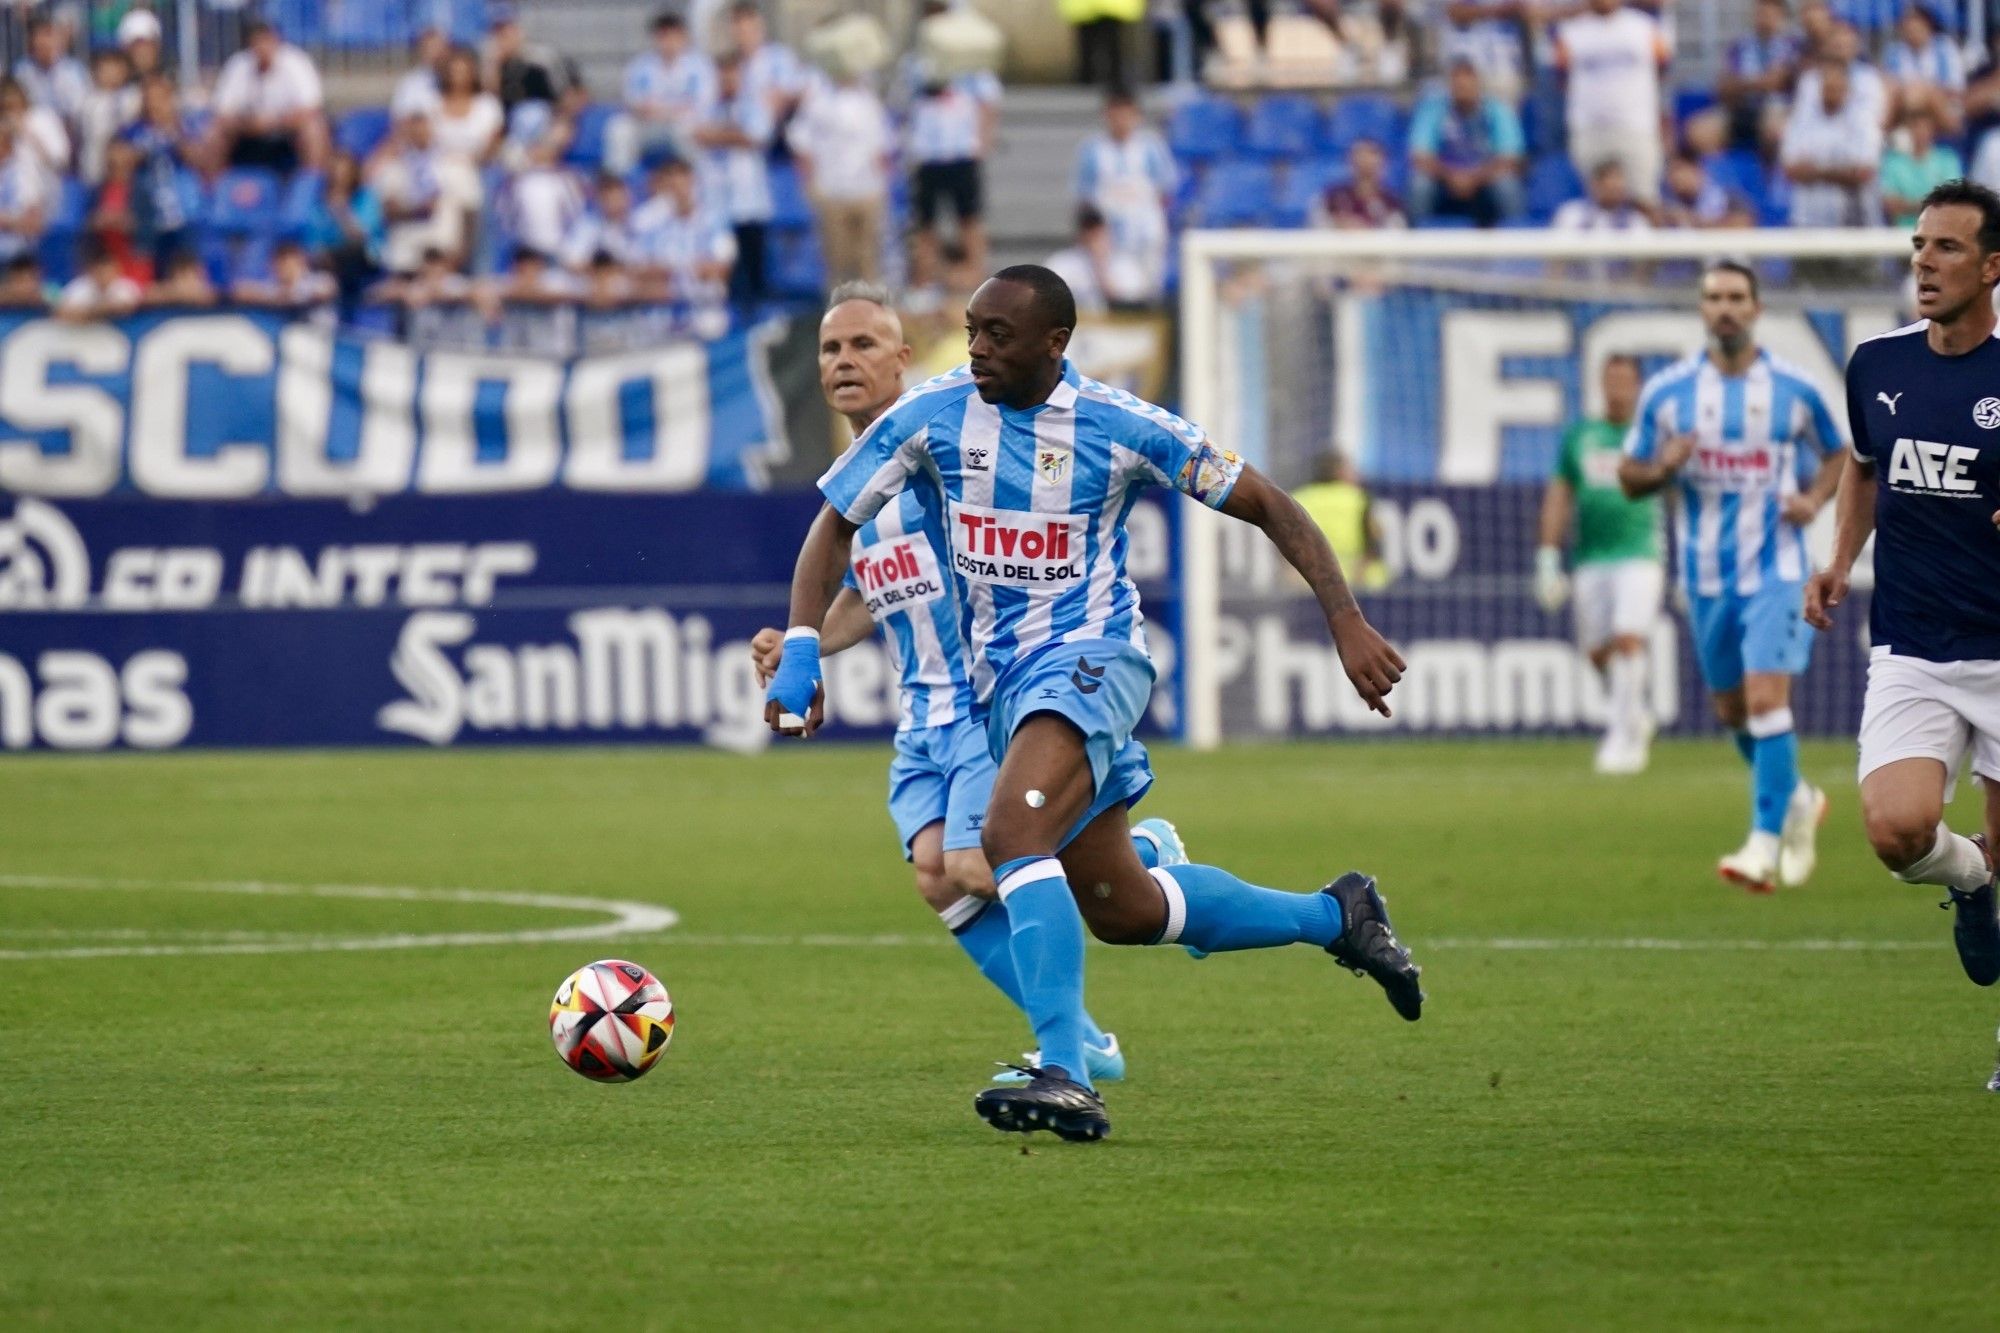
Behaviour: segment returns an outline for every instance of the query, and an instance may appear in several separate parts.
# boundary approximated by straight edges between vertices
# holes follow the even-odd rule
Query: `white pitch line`
[[[156,891],[490,905],[608,914],[611,919],[571,926],[483,932],[404,933],[358,936],[303,935],[194,943],[101,945],[50,949],[0,949],[0,962],[117,957],[200,956],[363,951],[602,940],[669,930],[679,922],[678,913],[662,906],[617,900],[457,888],[435,889],[395,886],[216,881],[183,881],[0,874],[0,889],[79,891]]]

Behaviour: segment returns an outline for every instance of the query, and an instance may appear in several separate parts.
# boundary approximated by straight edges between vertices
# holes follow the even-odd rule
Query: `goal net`
[[[1602,412],[1600,370],[1614,353],[1638,356],[1646,375],[1704,345],[1696,282],[1705,262],[1735,258],[1758,271],[1765,308],[1757,341],[1816,381],[1844,426],[1843,366],[1854,343],[1907,320],[1906,232],[1886,230],[1650,233],[1193,231],[1184,236],[1181,287],[1181,399],[1187,416],[1290,489],[1312,482],[1335,452],[1351,462],[1367,492],[1377,554],[1347,570],[1369,616],[1409,661],[1391,721],[1372,717],[1347,685],[1312,597],[1255,530],[1200,512],[1182,522],[1179,643],[1184,734],[1191,743],[1365,732],[1457,736],[1579,733],[1602,722],[1603,688],[1575,643],[1570,610],[1545,614],[1533,596],[1538,507],[1567,425]],[[1845,611],[1841,632],[1821,637],[1795,707],[1804,731],[1854,734],[1866,662],[1865,592]],[[1650,698],[1663,733],[1712,727],[1671,573],[1668,598],[1652,635]],[[1807,534],[1817,559],[1831,542],[1831,506]]]

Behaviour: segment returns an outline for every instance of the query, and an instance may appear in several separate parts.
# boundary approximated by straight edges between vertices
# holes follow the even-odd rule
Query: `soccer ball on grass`
[[[670,1042],[675,1022],[672,1001],[664,986],[645,968],[629,961],[609,959],[593,962],[571,974],[556,992],[550,1011],[551,1036],[558,1056],[574,1071],[595,1081],[611,1083],[634,1081],[656,1065]]]

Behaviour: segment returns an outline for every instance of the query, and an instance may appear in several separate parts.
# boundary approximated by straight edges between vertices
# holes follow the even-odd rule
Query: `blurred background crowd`
[[[968,3],[796,12],[782,0],[595,6],[625,28],[623,67],[594,76],[563,46],[565,5],[524,13],[495,3],[299,0],[260,8],[213,0],[48,4],[0,0],[0,302],[87,320],[154,305],[253,304],[439,342],[561,352],[690,332],[710,337],[856,276],[891,282],[915,312],[937,311],[996,259],[1038,258],[1066,273],[1089,310],[1156,306],[1174,286],[1174,234],[1186,226],[1615,228],[1864,225],[1904,219],[1931,184],[1963,173],[2000,187],[2000,59],[1984,9],[1916,0],[1560,0],[1153,0],[1032,0],[1069,27],[1067,69],[1042,62],[1035,87],[1070,82],[1060,134],[1043,126],[1007,152],[1011,108],[1026,87],[1004,23]],[[995,211],[1030,203],[1063,222],[1033,253],[988,225]]]

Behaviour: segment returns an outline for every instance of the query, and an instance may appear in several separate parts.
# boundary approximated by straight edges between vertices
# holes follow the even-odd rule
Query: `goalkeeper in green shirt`
[[[1658,499],[1628,500],[1618,480],[1618,466],[1642,388],[1640,365],[1634,356],[1613,355],[1602,368],[1604,418],[1579,420],[1566,432],[1541,506],[1535,580],[1535,597],[1544,610],[1554,614],[1575,594],[1574,622],[1579,644],[1606,683],[1608,698],[1605,732],[1594,761],[1598,773],[1626,774],[1644,771],[1655,723],[1646,699],[1648,639],[1660,615],[1664,583]],[[1564,574],[1562,549],[1574,512],[1573,576]]]

